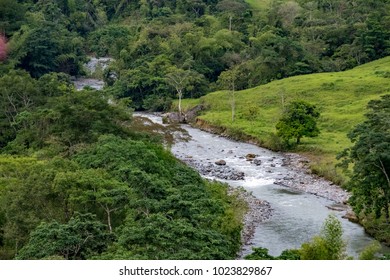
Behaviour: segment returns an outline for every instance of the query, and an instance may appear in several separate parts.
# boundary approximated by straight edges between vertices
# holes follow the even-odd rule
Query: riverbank
[[[243,247],[238,258],[251,252],[252,247],[267,247],[276,255],[286,248],[296,248],[317,234],[326,216],[330,213],[334,213],[340,218],[345,214],[347,207],[343,203],[345,196],[333,191],[322,193],[318,191],[315,196],[308,193],[314,193],[313,185],[321,189],[317,176],[308,172],[305,168],[306,163],[304,158],[296,158],[287,154],[276,153],[253,145],[235,141],[230,141],[229,136],[223,137],[215,133],[210,134],[186,125],[180,126],[183,131],[186,137],[182,137],[182,131],[172,131],[169,124],[161,124],[161,118],[157,117],[155,121],[159,123],[174,135],[175,140],[169,147],[175,156],[201,173],[205,178],[225,182],[232,186],[233,190],[243,187],[246,191],[245,200],[249,210],[243,221],[242,240]],[[347,236],[354,239],[355,244],[351,244],[351,254],[356,255],[360,247],[369,240],[358,225],[354,225],[347,220],[341,219]],[[279,181],[287,184],[291,181],[299,182],[299,186],[281,186],[272,184]],[[239,174],[239,178],[234,178],[233,174]],[[326,199],[319,196],[328,197]],[[336,186],[329,183],[332,187]]]
[[[254,234],[257,226],[261,223],[269,219],[272,215],[273,210],[269,202],[259,199],[254,196],[243,188],[237,188],[229,187],[228,193],[231,195],[237,195],[237,199],[244,201],[248,205],[248,210],[245,215],[243,219],[243,228],[241,232],[241,244],[242,244],[240,252],[238,254],[238,258],[243,258],[244,251],[243,250],[244,246],[250,246],[254,245],[253,240]]]
[[[243,218],[242,223],[243,227],[241,233],[241,242],[242,246],[237,258],[243,258],[243,246],[253,246],[253,237],[257,226],[263,222],[268,220],[272,215],[273,210],[269,202],[255,197],[251,192],[246,190],[242,187],[233,187],[228,184],[228,194],[243,202],[247,205],[247,210]],[[223,181],[227,180],[240,182],[240,181],[244,180],[245,174],[227,165],[217,164],[211,162],[205,163],[195,159],[191,156],[185,155],[180,155],[176,154],[175,156],[184,163],[199,172],[205,179],[212,180],[217,179]],[[159,131],[160,134],[164,134],[165,138],[169,138],[168,144],[171,145],[175,142],[182,142],[187,143],[191,138],[185,130],[174,124],[162,124],[161,115],[157,114],[148,114],[136,113],[134,121],[137,127],[143,126],[144,127],[143,131]]]
[[[290,172],[282,178],[275,180],[274,184],[290,188],[298,191],[312,194],[319,197],[325,198],[335,203],[327,207],[330,208],[329,209],[343,213],[342,217],[352,222],[359,223],[359,220],[348,203],[351,194],[333,182],[312,172],[310,159],[302,155],[295,153],[280,153],[283,157],[283,164]],[[203,131],[221,136],[226,138],[251,144],[265,148],[269,147],[263,145],[256,139],[248,135],[235,133],[231,134],[230,131],[222,127],[212,125],[205,121],[199,118],[194,122],[190,124],[190,125]]]
[[[281,185],[329,199],[337,203],[346,205],[351,195],[348,192],[332,182],[315,174],[313,174],[310,168],[310,163],[309,159],[301,155],[293,153],[284,153],[284,165],[294,172],[291,172],[291,176],[289,175],[280,180],[276,180],[275,184]]]
[[[275,184],[281,185],[329,199],[337,203],[343,204],[347,204],[350,194],[339,186],[328,180],[313,173],[310,168],[310,160],[305,156],[294,153],[282,153],[284,159],[282,164],[293,171],[290,175],[276,181]],[[234,140],[256,145],[265,148],[269,148],[268,146],[264,146],[254,138],[247,135],[230,134],[228,130],[217,126],[212,125],[205,121],[197,118],[196,122],[191,124],[192,126],[207,132],[219,135]]]

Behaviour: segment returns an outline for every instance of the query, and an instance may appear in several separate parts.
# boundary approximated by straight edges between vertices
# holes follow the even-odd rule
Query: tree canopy
[[[314,137],[318,136],[320,132],[317,126],[317,119],[319,118],[320,114],[315,105],[309,103],[304,101],[294,101],[287,105],[280,120],[276,125],[277,133],[281,138],[288,142],[292,138],[296,138],[296,144],[300,144],[301,138],[305,136],[310,137]]]
[[[33,259],[50,258],[81,259],[104,258],[163,259],[234,259],[240,246],[241,219],[246,205],[239,199],[227,193],[227,185],[205,181],[195,172],[174,158],[163,146],[158,135],[144,132],[133,123],[132,110],[168,110],[174,98],[200,97],[214,90],[229,89],[232,93],[232,120],[235,119],[235,91],[296,75],[329,71],[342,71],[390,54],[390,1],[341,0],[323,1],[272,1],[263,11],[256,11],[244,0],[139,0],[135,1],[97,0],[38,0],[0,0],[0,259]],[[346,152],[348,163],[354,164],[353,181],[350,185],[353,195],[352,202],[357,211],[363,210],[389,219],[388,97],[370,103],[366,121],[349,135],[355,146]],[[294,137],[298,145],[303,137],[317,137],[319,112],[316,106],[302,101],[296,101],[287,106],[277,127],[279,136],[288,141]],[[115,60],[102,74],[107,87],[102,92],[89,89],[76,91],[71,81],[86,74],[84,65],[88,56],[109,56]],[[286,252],[282,258],[296,257],[295,252]],[[258,250],[259,255],[267,256],[266,250]],[[249,114],[256,115],[256,107]]]
[[[359,0],[348,3],[344,0],[326,1],[273,1],[262,11],[256,11],[244,0],[186,1],[110,1],[106,0],[90,1],[20,1],[0,0],[0,32],[5,34],[9,47],[7,67],[21,68],[29,72],[32,77],[39,77],[50,72],[63,72],[76,76],[83,73],[82,63],[86,61],[86,54],[115,57],[116,61],[107,71],[113,75],[108,75],[106,81],[115,88],[116,97],[130,97],[133,101],[132,106],[139,110],[151,109],[151,100],[161,103],[156,109],[163,110],[176,95],[166,83],[166,78],[172,68],[191,70],[194,79],[183,93],[183,97],[197,97],[217,89],[223,89],[219,80],[224,78],[221,74],[235,66],[237,70],[236,90],[244,89],[267,83],[273,80],[303,74],[344,70],[389,55],[390,39],[388,9],[389,1],[367,1]]]
[[[352,130],[348,136],[353,144],[351,148],[346,149],[339,157],[343,159],[344,167],[353,166],[351,177],[348,186],[352,193],[351,203],[358,214],[364,212],[367,214],[373,214],[378,218],[384,216],[386,222],[390,223],[390,95],[384,95],[380,100],[371,100],[367,106],[368,111],[365,115],[366,119]]]

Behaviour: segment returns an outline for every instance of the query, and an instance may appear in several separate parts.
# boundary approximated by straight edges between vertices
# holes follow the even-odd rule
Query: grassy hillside
[[[336,154],[351,144],[346,136],[349,131],[364,118],[365,107],[369,100],[377,98],[382,95],[390,92],[390,57],[357,67],[351,70],[343,72],[314,74],[298,76],[272,82],[268,84],[242,91],[236,93],[236,120],[232,122],[229,92],[223,91],[211,93],[196,101],[192,100],[187,101],[188,105],[196,103],[204,103],[208,108],[199,118],[209,124],[225,128],[228,133],[238,135],[242,133],[255,139],[263,146],[275,149],[275,125],[280,117],[283,110],[283,105],[294,100],[304,100],[317,105],[321,112],[321,117],[319,121],[321,132],[320,136],[316,138],[303,138],[302,145],[298,147],[296,151],[303,153],[310,157],[313,163],[313,169],[322,175],[330,177],[334,175],[328,172],[334,172],[333,168]]]

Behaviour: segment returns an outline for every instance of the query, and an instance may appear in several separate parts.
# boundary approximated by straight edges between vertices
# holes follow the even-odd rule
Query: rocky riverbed
[[[246,246],[250,246],[254,245],[253,242],[253,238],[255,231],[256,227],[261,223],[269,219],[272,215],[273,210],[270,204],[266,201],[258,199],[249,192],[243,189],[239,193],[239,198],[245,201],[248,206],[248,210],[244,217],[243,224],[243,228],[241,232],[241,239],[242,245]],[[242,249],[239,254],[239,258],[242,258],[243,254]],[[237,192],[237,188],[231,188],[231,191]]]
[[[195,160],[191,158],[186,158],[181,160],[195,169],[202,175],[206,177],[211,177],[220,179],[225,180],[244,180],[245,174],[232,168],[227,165],[225,161],[221,160],[214,163],[208,162],[210,163],[205,164],[201,162]]]
[[[284,154],[283,164],[291,171],[284,177],[275,181],[275,185],[276,184],[292,188],[298,190],[313,194],[318,196],[326,198],[340,204],[346,204],[350,196],[350,194],[346,191],[340,187],[327,180],[312,173],[309,168],[309,160],[301,155],[290,153],[286,153],[288,154]]]
[[[258,147],[254,145],[230,140],[217,134],[204,133],[187,125],[181,125],[182,131],[173,131],[173,142],[168,146],[176,157],[195,169],[204,177],[211,180],[218,180],[230,184],[229,192],[235,193],[239,190],[239,197],[247,203],[249,209],[243,220],[242,242],[243,246],[238,259],[250,253],[252,247],[266,247],[275,255],[279,254],[284,249],[292,247],[298,247],[312,236],[316,235],[328,213],[334,213],[339,217],[346,216],[350,210],[346,203],[350,195],[346,191],[326,180],[310,172],[309,160],[300,155],[275,153]],[[364,233],[359,226],[343,219],[342,223],[347,236],[354,242],[349,247],[352,254],[370,240]],[[156,122],[161,123],[160,118],[151,115],[151,119],[157,118]],[[171,127],[167,124],[160,124],[164,126]]]
[[[76,90],[81,90],[85,88],[85,87],[90,88],[97,90],[103,89],[104,85],[104,81],[100,78],[95,77],[97,72],[102,72],[96,76],[102,76],[104,71],[109,65],[113,60],[113,58],[107,57],[95,58],[97,57],[90,57],[88,62],[84,66],[87,76],[83,77],[74,78],[73,82],[75,86]]]
[[[340,187],[327,180],[312,173],[309,167],[309,160],[302,155],[291,153],[285,153],[283,156],[283,166],[287,167],[290,172],[282,178],[276,180],[274,184],[280,185],[298,190],[309,193],[332,200],[336,203],[346,204],[350,196],[348,192],[344,190]],[[223,133],[221,134],[218,128],[208,124],[198,119],[195,125],[197,128],[210,133],[222,135],[222,137],[231,138]],[[253,154],[252,163],[260,165],[262,163],[256,160],[256,155]],[[273,172],[271,167],[276,167],[272,164],[270,164],[268,172]],[[246,141],[249,143],[254,144],[253,141]]]

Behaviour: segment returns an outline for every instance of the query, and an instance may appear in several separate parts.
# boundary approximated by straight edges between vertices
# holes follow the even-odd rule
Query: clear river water
[[[241,186],[258,198],[269,202],[273,210],[271,218],[257,225],[251,244],[243,246],[243,255],[250,253],[252,247],[263,247],[268,248],[270,254],[276,256],[286,249],[299,248],[301,244],[308,241],[314,236],[320,233],[323,223],[327,216],[332,213],[338,217],[342,224],[345,239],[347,243],[347,255],[357,258],[362,249],[374,240],[366,234],[361,226],[341,217],[345,212],[327,209],[327,206],[333,205],[334,201],[311,194],[275,184],[273,183],[282,177],[289,176],[295,171],[283,164],[284,155],[250,144],[233,141],[223,137],[202,131],[187,125],[180,126],[188,137],[186,141],[180,140],[184,132],[176,132],[176,140],[171,147],[172,153],[178,158],[183,160],[190,159],[202,164],[213,164],[219,160],[224,160],[227,166],[245,174],[244,180],[224,180],[208,176],[208,178],[225,182],[234,187]],[[248,154],[254,154],[263,162],[259,165],[253,164],[244,157]],[[161,125],[161,117],[153,115],[142,115]],[[382,250],[388,251],[388,247]]]
[[[282,166],[282,155],[250,144],[236,142],[231,140],[186,126],[185,127],[192,139],[187,142],[176,142],[171,148],[176,157],[183,159],[187,157],[207,163],[212,163],[221,159],[225,160],[228,166],[245,173],[245,180],[222,180],[233,186],[242,186],[255,196],[270,203],[273,210],[271,218],[257,226],[253,240],[253,244],[244,249],[244,254],[250,252],[252,246],[268,248],[271,255],[278,255],[285,249],[299,248],[301,244],[308,241],[315,235],[319,234],[324,221],[330,212],[337,215],[342,223],[345,238],[348,243],[348,254],[356,257],[363,247],[369,244],[372,240],[364,231],[362,227],[341,218],[342,212],[329,210],[326,206],[334,204],[334,202],[317,196],[274,184],[274,181],[291,173],[286,167]],[[259,166],[252,164],[244,157],[248,154],[257,154],[263,163]],[[272,173],[268,172],[272,169]]]

